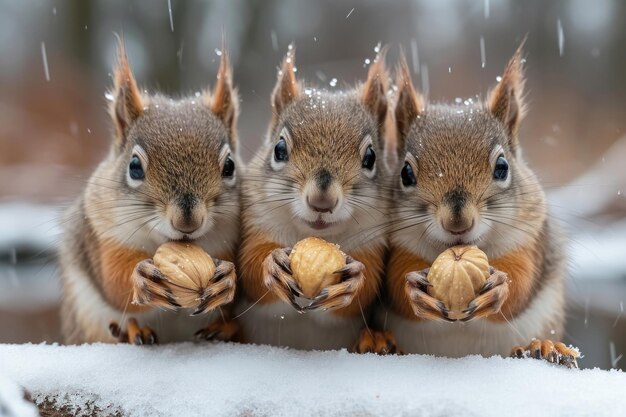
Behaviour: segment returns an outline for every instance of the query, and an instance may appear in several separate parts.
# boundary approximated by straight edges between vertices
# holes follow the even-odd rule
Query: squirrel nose
[[[331,213],[336,206],[338,201],[337,199],[332,199],[328,196],[315,196],[311,197],[307,197],[306,201],[309,207],[313,210],[320,213],[327,213],[327,212]]]
[[[190,234],[194,232],[199,229],[205,219],[202,217],[197,217],[185,218],[181,216],[172,220],[172,227],[178,231],[185,234]]]
[[[473,228],[474,222],[473,218],[469,218],[464,216],[455,216],[453,217],[448,217],[443,219],[442,223],[442,227],[447,231],[454,235],[460,235],[464,234],[468,232]]]
[[[195,194],[188,193],[179,197],[174,204],[174,211],[171,220],[172,227],[178,231],[185,234],[191,234],[200,228],[204,221],[204,215],[205,213],[203,204],[199,203],[199,199]]]

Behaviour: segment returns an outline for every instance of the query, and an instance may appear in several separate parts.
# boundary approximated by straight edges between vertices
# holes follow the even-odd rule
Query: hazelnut
[[[455,246],[448,249],[439,255],[433,263],[427,277],[431,285],[428,291],[430,295],[442,301],[450,311],[452,316],[460,316],[461,313],[475,297],[489,276],[489,265],[487,255],[477,247],[469,244],[468,246]]]
[[[161,245],[157,250],[153,258],[154,264],[163,273],[176,300],[182,307],[189,308],[197,307],[199,298],[203,293],[215,271],[216,267],[210,255],[205,252],[202,248],[192,243],[173,241]]]
[[[321,289],[339,282],[341,277],[335,272],[345,266],[345,254],[341,252],[338,246],[321,239],[314,237],[309,237],[298,242],[292,249],[290,256],[290,260],[292,275],[299,284],[305,297],[311,298],[318,294]]]

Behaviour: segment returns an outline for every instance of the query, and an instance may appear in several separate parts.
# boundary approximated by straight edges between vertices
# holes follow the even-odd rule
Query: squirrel
[[[84,190],[64,216],[64,234],[60,250],[60,260],[63,295],[61,310],[62,328],[66,343],[123,342],[146,344],[193,339],[193,330],[199,328],[198,337],[230,338],[235,331],[230,322],[211,321],[215,313],[200,317],[190,317],[189,312],[180,308],[164,283],[164,278],[151,259],[159,245],[172,240],[192,241],[213,256],[217,267],[209,288],[215,290],[194,313],[204,313],[233,301],[236,284],[234,261],[239,238],[239,171],[241,166],[237,151],[236,123],[238,112],[238,95],[232,84],[232,73],[226,52],[222,52],[217,84],[213,93],[207,90],[193,97],[176,100],[162,95],[140,92],[130,68],[122,40],[118,38],[118,61],[114,73],[113,95],[109,108],[114,127],[113,139],[108,154],[88,180]],[[135,288],[147,302],[140,305],[130,303]],[[176,311],[163,313],[162,308]]]
[[[525,113],[522,42],[484,103],[472,100],[454,104],[430,104],[413,86],[406,59],[402,54],[396,78],[397,95],[394,114],[397,131],[398,164],[395,175],[389,234],[390,256],[387,268],[386,284],[387,306],[378,310],[376,318],[395,334],[400,348],[409,353],[422,353],[455,357],[471,354],[498,355],[529,356],[576,367],[577,350],[558,342],[565,330],[564,284],[566,276],[565,240],[558,226],[548,212],[544,192],[537,178],[523,159],[519,138],[520,123]],[[478,246],[490,260],[491,274],[475,299],[471,301],[462,319],[452,324],[444,304],[428,295],[428,268],[439,254],[449,247],[462,244]]]
[[[271,99],[273,113],[265,141],[249,164],[242,186],[242,241],[238,255],[239,286],[243,294],[238,307],[243,339],[248,342],[287,346],[300,349],[332,349],[352,347],[380,289],[387,245],[384,234],[369,240],[362,239],[362,233],[385,223],[388,200],[383,152],[385,147],[385,122],[388,116],[387,93],[388,76],[384,63],[384,49],[370,67],[365,83],[353,89],[337,92],[312,88],[298,81],[295,74],[295,49],[291,44],[280,68]],[[296,301],[302,294],[298,283],[291,275],[289,255],[294,244],[311,235],[339,245],[346,256],[346,266],[337,272],[341,274],[340,283],[323,288],[308,306],[302,307]],[[395,343],[378,334],[378,341],[393,351]]]

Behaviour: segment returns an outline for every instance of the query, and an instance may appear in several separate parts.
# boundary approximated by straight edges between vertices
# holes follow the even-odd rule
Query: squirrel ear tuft
[[[287,53],[284,58],[278,74],[277,82],[272,94],[273,119],[276,120],[282,111],[295,99],[300,96],[300,87],[296,79],[294,68],[295,62],[295,47],[291,44]]]
[[[227,128],[229,133],[229,141],[232,150],[235,151],[236,143],[236,124],[239,110],[238,107],[238,94],[232,83],[232,69],[230,65],[228,55],[223,48],[217,77],[217,81],[215,89],[212,95],[206,93],[203,100],[205,104],[224,124]]]
[[[118,37],[117,58],[117,64],[114,70],[114,89],[113,93],[114,99],[111,108],[111,114],[115,124],[116,136],[116,142],[123,145],[129,125],[133,122],[143,113],[143,107],[142,98],[131,70],[128,61],[124,46],[123,39]]]
[[[520,123],[525,112],[525,107],[523,97],[525,82],[523,72],[523,47],[526,39],[524,39],[507,65],[505,69],[500,82],[489,92],[487,100],[487,106],[492,115],[505,126],[510,136],[513,147],[517,144],[517,135]]]
[[[385,59],[388,48],[385,45],[377,55],[374,61],[371,65],[368,72],[368,77],[362,88],[362,93],[361,97],[362,101],[370,112],[375,118],[379,125],[379,131],[384,128],[388,107],[386,95],[388,87],[388,82],[389,76],[385,66]]]
[[[412,124],[425,107],[425,99],[418,93],[414,87],[405,54],[401,50],[400,57],[400,62],[396,71],[396,85],[397,89],[395,111],[395,119],[397,131],[397,149],[399,157],[405,155],[405,140],[410,128]]]

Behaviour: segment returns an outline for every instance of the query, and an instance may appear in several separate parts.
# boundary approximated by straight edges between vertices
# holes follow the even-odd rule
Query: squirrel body
[[[383,186],[385,165],[381,163],[384,149],[384,125],[387,117],[386,76],[382,57],[371,66],[366,84],[349,91],[323,91],[301,85],[295,78],[293,50],[284,59],[272,97],[273,115],[265,142],[247,167],[247,174],[242,186],[242,242],[238,255],[238,268],[242,296],[237,309],[244,339],[249,342],[288,346],[303,349],[333,349],[349,347],[355,342],[380,289],[387,239],[381,234],[371,239],[363,239],[364,232],[386,222],[386,190]],[[295,301],[300,287],[290,274],[288,255],[291,249],[300,239],[315,236],[339,245],[347,256],[340,283],[323,289],[309,305],[302,308]]]
[[[239,200],[238,181],[235,169],[242,167],[236,152],[236,136],[237,96],[231,85],[231,71],[225,55],[221,62],[218,83],[213,94],[207,91],[200,97],[174,100],[164,96],[140,93],[128,64],[123,45],[120,41],[110,110],[115,129],[114,139],[109,152],[90,177],[82,194],[65,214],[63,239],[60,250],[60,261],[64,295],[61,310],[63,332],[67,343],[113,342],[117,339],[108,332],[111,321],[119,321],[124,327],[131,316],[156,331],[161,341],[192,340],[194,332],[214,318],[214,314],[198,317],[188,317],[191,311],[174,307],[176,303],[164,286],[152,294],[143,283],[156,283],[164,279],[151,259],[159,245],[172,240],[188,240],[200,246],[221,265],[221,271],[234,261],[239,235]],[[131,303],[133,291],[140,287],[152,302],[139,305]],[[232,279],[233,285],[218,295],[227,301],[234,296],[234,268],[224,279]],[[164,305],[173,311],[160,311]]]
[[[523,159],[518,138],[519,124],[524,112],[521,46],[507,66],[500,82],[490,93],[485,103],[467,102],[463,105],[430,104],[414,89],[405,59],[401,63],[397,78],[398,93],[395,116],[398,133],[398,165],[391,212],[393,226],[389,236],[390,256],[387,268],[387,306],[377,311],[377,322],[396,334],[399,347],[408,353],[421,353],[456,357],[472,354],[508,356],[515,346],[526,345],[534,339],[559,340],[563,335],[565,315],[564,290],[566,267],[563,236],[548,212],[544,193],[538,180]],[[495,270],[475,299],[470,303],[463,319],[450,323],[445,306],[428,295],[427,269],[439,254],[449,247],[458,244],[476,245],[485,252],[491,265]]]

